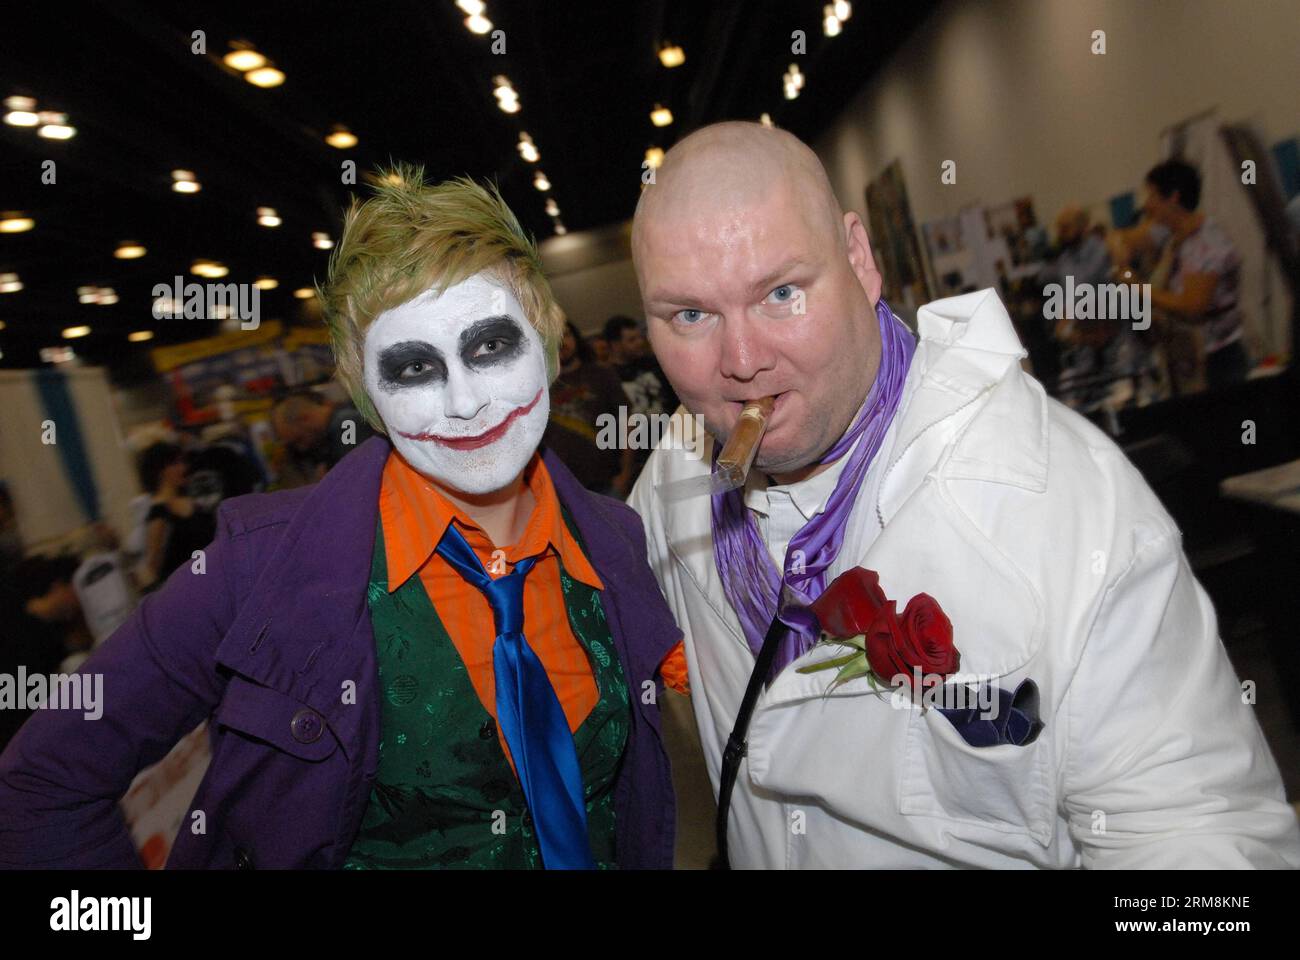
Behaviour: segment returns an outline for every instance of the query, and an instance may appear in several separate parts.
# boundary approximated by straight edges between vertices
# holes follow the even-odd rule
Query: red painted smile
[[[398,431],[401,436],[413,440],[439,443],[455,450],[474,450],[490,444],[504,436],[514,421],[532,411],[543,396],[540,388],[538,393],[527,405],[515,409],[499,424],[482,434],[474,436],[458,437],[450,437],[427,433],[411,434]]]

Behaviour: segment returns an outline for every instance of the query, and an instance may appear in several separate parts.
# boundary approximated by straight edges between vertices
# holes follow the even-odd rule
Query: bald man
[[[688,411],[700,417],[710,437],[702,459],[678,436],[655,451],[629,500],[645,521],[650,563],[682,629],[693,704],[710,779],[722,802],[720,846],[733,867],[1300,867],[1300,832],[1266,743],[1218,639],[1213,609],[1182,555],[1177,527],[1110,439],[1054,400],[1020,368],[1024,350],[992,289],[943,300],[921,307],[915,336],[888,310],[862,218],[841,210],[816,154],[788,133],[752,124],[727,122],[696,131],[671,149],[638,203],[631,243],[653,350]],[[715,453],[735,429],[746,401],[775,398],[754,465],[742,489],[680,500],[663,496],[664,484],[709,474]],[[847,655],[859,657],[840,683],[824,666]],[[853,645],[820,644],[822,628]]]

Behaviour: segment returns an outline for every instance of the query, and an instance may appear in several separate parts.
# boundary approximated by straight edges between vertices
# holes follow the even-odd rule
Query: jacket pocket
[[[1049,755],[1051,737],[1041,736],[1026,747],[1007,744],[978,748],[970,746],[939,711],[912,709],[907,735],[904,765],[900,782],[899,812],[908,816],[932,817],[985,830],[1028,836],[1044,848],[1050,844],[1053,833],[1053,807]]]
[[[290,755],[309,761],[320,761],[330,756],[338,746],[338,741],[322,715],[310,706],[281,691],[258,684],[239,675],[234,675],[228,682],[224,696],[214,715],[216,724],[264,742]]]

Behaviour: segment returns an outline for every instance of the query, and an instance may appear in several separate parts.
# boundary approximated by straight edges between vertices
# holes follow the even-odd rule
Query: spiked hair
[[[558,370],[558,345],[563,336],[565,318],[545,277],[534,241],[526,234],[494,185],[486,188],[464,177],[429,186],[421,166],[398,164],[373,178],[375,195],[363,202],[354,200],[346,216],[341,238],[330,258],[326,285],[317,288],[336,360],[336,375],[361,413],[378,431],[387,432],[364,386],[363,345],[367,329],[380,314],[412,300],[430,288],[445,289],[486,270],[511,291],[543,341],[549,378],[553,380]]]

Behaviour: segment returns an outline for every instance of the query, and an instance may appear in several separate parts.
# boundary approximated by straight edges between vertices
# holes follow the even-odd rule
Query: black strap
[[[720,779],[716,827],[718,855],[722,869],[730,869],[727,840],[727,831],[731,797],[741,760],[747,753],[747,733],[758,695],[770,672],[780,640],[789,629],[778,618],[773,619],[759,652],[738,712],[734,728],[728,739],[723,755]]]

